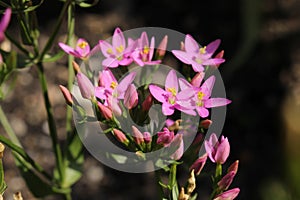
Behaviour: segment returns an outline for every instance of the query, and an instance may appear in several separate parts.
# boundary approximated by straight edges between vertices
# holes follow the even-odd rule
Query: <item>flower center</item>
[[[198,101],[197,101],[196,105],[200,107],[204,106],[203,105],[203,99],[205,95],[203,92],[199,91],[197,94]]]
[[[124,50],[124,46],[122,45],[118,46],[120,47],[116,47],[116,51],[119,53],[122,53]]]
[[[108,48],[106,52],[109,54],[113,54],[113,52],[112,48]]]
[[[203,60],[199,58],[195,58],[195,60],[198,64],[202,64],[203,62]]]
[[[143,54],[149,54],[150,49],[146,44],[143,49]]]
[[[199,52],[201,54],[205,54],[206,52],[206,46],[205,46],[201,48],[200,47]]]
[[[174,96],[176,96],[176,92],[177,93],[175,88],[167,88],[168,93],[169,92]]]
[[[112,81],[110,86],[113,90],[114,89],[117,87],[118,83],[117,83],[113,81],[113,83]]]
[[[83,49],[89,44],[87,42],[83,41],[79,43],[78,46],[79,48]]]

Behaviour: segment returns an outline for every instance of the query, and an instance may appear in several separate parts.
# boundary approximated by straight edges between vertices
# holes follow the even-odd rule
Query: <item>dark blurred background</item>
[[[278,200],[300,199],[300,29],[300,0],[229,0],[225,1],[217,0],[204,1],[198,0],[182,1],[160,0],[147,1],[129,0],[101,0],[97,6],[85,9],[77,7],[76,26],[76,36],[86,38],[93,46],[101,39],[109,37],[117,26],[125,30],[140,27],[154,26],[172,29],[185,34],[190,34],[201,44],[206,44],[219,37],[222,41],[219,51],[224,48],[226,63],[219,67],[225,84],[227,95],[233,102],[228,108],[223,134],[228,137],[231,144],[230,162],[240,159],[240,168],[232,187],[241,187],[241,192],[237,199]],[[101,165],[87,154],[88,158],[85,164],[85,175],[74,188],[74,199],[156,199],[157,195],[153,186],[153,174],[129,174],[118,172]],[[60,10],[62,3],[58,1],[45,1],[37,13],[40,20],[40,25],[46,37]],[[54,78],[50,82],[56,85],[66,83],[66,77],[61,77],[61,71],[57,71],[58,66],[63,68],[64,62],[55,63],[54,72],[49,74]],[[65,33],[62,29],[62,38]],[[56,73],[60,73],[58,79]]]

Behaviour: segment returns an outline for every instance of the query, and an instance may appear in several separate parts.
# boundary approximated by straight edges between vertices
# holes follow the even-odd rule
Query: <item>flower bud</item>
[[[227,171],[227,172],[231,172],[232,171],[236,173],[237,173],[238,170],[239,160],[237,160],[232,164],[231,164]]]
[[[206,119],[204,121],[203,119],[200,123],[200,127],[206,129],[208,129],[213,122],[211,121],[213,120]]]
[[[191,165],[190,170],[194,170],[195,174],[198,175],[200,174],[203,168],[206,163],[207,157],[207,153],[206,153],[200,157]]]
[[[157,59],[161,60],[164,56],[165,55],[168,41],[168,37],[166,34],[157,48],[157,53],[156,51]]]
[[[174,132],[172,131],[170,132],[168,128],[163,128],[163,131],[162,132],[158,132],[157,134],[158,136],[157,140],[157,144],[161,144],[165,146],[169,145],[173,140],[174,136]]]
[[[198,73],[193,77],[191,81],[191,85],[195,86],[196,87],[200,87],[201,83],[202,82],[205,75],[205,73],[204,72],[200,72]]]
[[[134,126],[132,126],[132,130],[134,139],[136,143],[136,144],[141,145],[143,142],[144,144],[144,137],[142,133]]]
[[[78,84],[82,97],[87,99],[91,99],[94,95],[94,90],[95,90],[93,85],[92,83],[83,73],[79,72],[78,72],[76,76]]]
[[[143,135],[145,143],[147,144],[151,143],[152,139],[152,137],[150,133],[148,132],[144,132]]]
[[[79,65],[74,61],[72,63],[75,74],[77,74],[77,73],[81,72]]]
[[[149,111],[152,105],[153,101],[153,97],[150,93],[143,102],[142,105],[142,110],[145,111]]]
[[[101,112],[101,113],[104,118],[108,120],[112,119],[112,113],[111,109],[99,102],[98,103],[98,107]]]
[[[214,162],[221,164],[224,164],[228,157],[230,152],[230,145],[228,141],[228,139],[223,136],[221,138],[220,143],[215,133],[214,133],[210,136],[209,141],[205,141],[205,148],[208,155],[211,161]]]
[[[230,190],[229,190],[220,194],[213,199],[216,200],[231,200],[235,199],[238,195],[240,191],[240,189],[239,188],[235,188]]]
[[[73,103],[73,99],[72,95],[69,90],[65,87],[61,85],[59,85],[59,87],[65,99],[66,103],[70,106],[72,106],[74,102]]]
[[[220,51],[215,57],[216,58],[223,58],[224,54],[224,50]],[[218,67],[221,66],[219,65],[221,64],[218,64],[214,66]]]
[[[126,144],[124,145],[128,145],[129,141],[123,132],[117,129],[113,129],[114,135],[118,141],[121,141],[119,142]]]
[[[231,171],[227,173],[218,183],[219,190],[224,191],[222,190],[227,190],[231,184],[236,173],[233,171]]]
[[[124,100],[124,104],[127,109],[131,109],[137,105],[138,103],[138,94],[136,89],[134,85],[135,84],[130,84],[126,91],[125,90]]]

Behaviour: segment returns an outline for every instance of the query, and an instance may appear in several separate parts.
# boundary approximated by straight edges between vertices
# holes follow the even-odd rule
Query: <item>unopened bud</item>
[[[81,72],[79,65],[74,61],[72,63],[75,74],[77,74],[77,73]]]
[[[161,60],[164,56],[165,55],[168,41],[168,37],[167,35],[165,36],[164,37],[161,42],[157,48],[157,50],[156,54],[158,59]]]
[[[215,57],[216,58],[223,58],[224,54],[224,50],[220,51]],[[218,64],[214,66],[218,67],[221,66],[219,65],[221,64]]]
[[[235,173],[237,173],[239,164],[239,160],[237,160],[232,164],[231,164],[227,171],[227,172],[231,172],[231,171]]]
[[[136,144],[141,145],[143,142],[144,144],[144,137],[142,133],[134,126],[132,126],[132,130],[134,139],[136,143]]]
[[[152,137],[150,133],[148,132],[144,132],[143,135],[145,143],[147,144],[151,143],[152,139]]]
[[[67,105],[72,106],[74,102],[73,101],[73,97],[69,90],[65,87],[61,85],[59,85],[59,87],[64,97],[67,104]]]
[[[98,103],[98,107],[101,112],[101,113],[104,118],[108,120],[112,119],[112,113],[111,109],[99,102]]]
[[[153,101],[153,97],[150,93],[146,98],[142,104],[142,110],[145,111],[149,111],[149,110],[152,105]]]
[[[183,51],[185,51],[185,46],[184,42],[181,42],[180,45],[180,49]]]
[[[205,73],[204,72],[200,72],[198,73],[193,77],[191,81],[191,85],[195,86],[196,87],[200,87],[201,83],[202,82],[205,75]]]
[[[200,157],[194,162],[190,168],[190,170],[195,170],[193,171],[197,174],[195,175],[199,175],[201,172],[203,168],[206,163],[207,157],[207,153],[206,153]]]
[[[4,154],[5,147],[1,142],[0,144],[0,159],[2,159]]]
[[[119,142],[126,144],[124,145],[128,145],[129,141],[126,136],[123,132],[117,129],[113,129],[114,135],[118,141],[121,141]]]
[[[206,119],[204,121],[203,119],[200,123],[200,127],[206,129],[208,129],[213,122],[211,121],[213,120]]]

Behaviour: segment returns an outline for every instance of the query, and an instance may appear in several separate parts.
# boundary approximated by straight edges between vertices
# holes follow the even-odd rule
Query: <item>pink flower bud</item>
[[[87,99],[91,99],[94,95],[94,87],[92,83],[83,73],[79,72],[78,72],[76,76],[78,84],[82,97]]]
[[[111,109],[99,102],[98,103],[98,107],[101,112],[101,113],[104,118],[109,120],[112,119],[112,113]]]
[[[233,171],[231,171],[227,173],[218,183],[219,190],[224,191],[222,190],[227,190],[231,184],[236,173]]]
[[[213,122],[211,121],[213,120],[206,119],[204,121],[203,119],[200,123],[200,127],[206,129],[208,129]]]
[[[141,145],[143,142],[144,144],[144,137],[142,133],[134,126],[132,126],[132,130],[134,139],[136,143],[136,144]]]
[[[216,58],[223,58],[224,54],[224,50],[220,51],[215,57]],[[218,67],[221,66],[219,65],[221,64],[218,64],[214,66]]]
[[[65,99],[66,103],[70,106],[72,106],[74,102],[73,103],[72,95],[69,90],[65,87],[61,85],[59,85],[59,87]]]
[[[124,104],[127,109],[131,109],[137,105],[138,103],[138,94],[136,89],[134,85],[132,84],[131,83],[125,92],[124,99]]]
[[[81,72],[79,65],[74,61],[73,60],[72,64],[75,74],[79,73],[80,72]]]
[[[231,164],[227,171],[227,172],[231,172],[232,171],[236,173],[237,173],[238,170],[239,160],[237,160],[232,164]]]
[[[191,85],[195,86],[196,87],[200,87],[201,84],[205,75],[205,74],[204,72],[200,72],[198,73],[193,77],[191,81]]]
[[[157,48],[157,52],[156,53],[158,57],[158,59],[162,59],[164,56],[165,55],[168,41],[168,37],[166,34]]]
[[[153,97],[150,93],[146,98],[142,104],[142,110],[145,111],[149,111],[150,107],[151,108],[153,101]]]
[[[174,137],[174,138],[171,144],[170,143],[170,148],[174,147],[175,149],[176,147],[176,151],[169,157],[174,160],[179,160],[182,156],[184,152],[184,145],[183,141],[182,134],[176,134]]]
[[[240,191],[240,189],[239,188],[236,188],[232,189],[222,193],[215,198],[213,199],[216,200],[231,200],[235,199],[238,195]]]
[[[162,132],[158,132],[157,134],[158,136],[157,140],[157,144],[161,144],[165,146],[169,145],[173,140],[174,138],[174,133],[173,131],[169,131],[169,129],[165,127]]]
[[[129,142],[129,141],[123,132],[117,129],[113,129],[114,135],[118,141],[121,141],[119,142],[123,143],[127,145]]]
[[[144,132],[143,134],[144,140],[146,144],[151,143],[152,139],[152,137],[150,133],[148,132]]]
[[[230,145],[228,141],[228,139],[223,136],[221,138],[220,142],[219,142],[215,133],[214,133],[210,136],[209,141],[205,141],[205,148],[208,155],[211,161],[214,162],[221,164],[225,163],[229,155],[230,151]]]
[[[12,10],[9,8],[8,7],[5,11],[4,15],[1,20],[0,23],[0,41],[1,43],[4,39],[4,33],[7,28],[8,25],[11,18],[11,16]]]
[[[207,153],[206,153],[200,157],[194,162],[190,168],[190,171],[194,169],[195,174],[198,175],[200,174],[206,162],[207,158]]]

